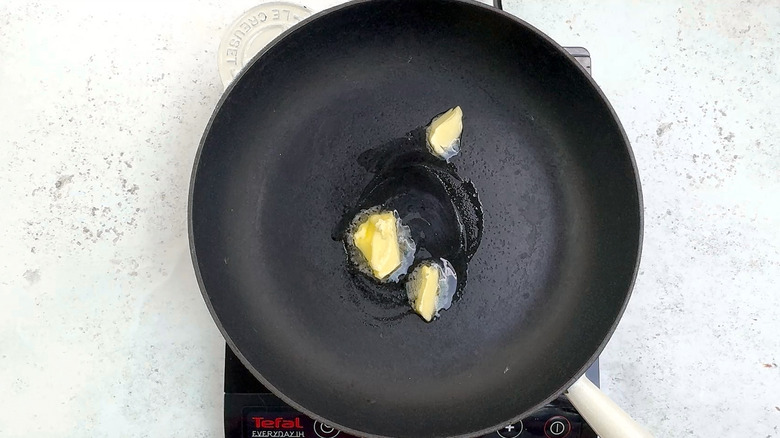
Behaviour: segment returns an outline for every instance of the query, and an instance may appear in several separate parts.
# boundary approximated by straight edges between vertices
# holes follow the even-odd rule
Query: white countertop
[[[0,6],[0,203],[0,411],[0,437],[175,436],[222,437],[222,376],[224,343],[201,298],[188,255],[186,220],[187,191],[194,153],[206,123],[222,91],[215,60],[222,32],[239,14],[255,4],[252,0],[173,2],[29,2],[6,0]],[[587,46],[593,56],[593,74],[615,107],[632,142],[643,183],[645,207],[644,255],[633,298],[615,335],[602,356],[602,388],[658,436],[780,437],[780,109],[780,6],[778,2],[586,1],[505,0],[506,7],[563,44]],[[309,2],[317,10],[327,2]]]

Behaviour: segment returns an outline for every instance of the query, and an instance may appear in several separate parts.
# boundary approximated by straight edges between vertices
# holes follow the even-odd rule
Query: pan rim
[[[353,0],[318,12],[287,30],[272,41],[252,58],[228,86],[222,94],[205,128],[196,153],[191,174],[188,197],[187,218],[190,253],[198,285],[207,307],[222,336],[230,348],[252,375],[276,396],[291,407],[315,420],[328,424],[343,432],[368,438],[395,438],[389,436],[367,433],[336,423],[313,412],[298,403],[279,390],[254,368],[242,353],[224,327],[216,313],[203,280],[196,252],[193,225],[193,202],[196,180],[203,150],[215,119],[236,86],[261,57],[285,38],[301,31],[303,26],[338,11],[366,4],[392,0]],[[616,317],[602,341],[591,356],[576,374],[549,396],[526,411],[512,417],[500,424],[487,428],[455,436],[451,438],[469,438],[492,433],[503,425],[516,423],[536,411],[567,391],[576,380],[581,377],[600,355],[612,337],[623,316],[631,297],[637,278],[641,261],[644,233],[644,205],[640,178],[635,156],[628,137],[616,112],[603,91],[583,66],[559,44],[546,34],[522,19],[499,8],[473,0],[438,0],[444,2],[465,4],[494,13],[525,28],[568,59],[569,63],[579,70],[604,104],[617,128],[625,146],[634,177],[638,208],[638,227],[636,260],[629,285]]]

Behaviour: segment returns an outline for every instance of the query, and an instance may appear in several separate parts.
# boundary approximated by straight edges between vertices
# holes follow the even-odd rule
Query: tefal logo
[[[293,419],[286,419],[279,417],[272,419],[267,419],[263,417],[251,417],[251,419],[254,423],[255,428],[270,429],[303,429],[299,416]]]

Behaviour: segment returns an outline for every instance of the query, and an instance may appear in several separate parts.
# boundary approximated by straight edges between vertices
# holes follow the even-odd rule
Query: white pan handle
[[[651,434],[641,426],[598,388],[584,374],[565,392],[569,400],[586,421],[601,438],[654,438]]]

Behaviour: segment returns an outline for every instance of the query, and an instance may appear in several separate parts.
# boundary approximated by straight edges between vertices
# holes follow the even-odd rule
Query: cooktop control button
[[[340,432],[332,427],[322,423],[318,421],[314,421],[314,430],[317,436],[321,438],[332,438],[338,436]]]
[[[519,422],[505,426],[504,428],[500,429],[496,432],[500,437],[505,438],[516,438],[520,436],[523,431],[524,427],[523,422],[519,420]]]
[[[544,430],[546,437],[551,438],[564,438],[570,434],[571,430],[571,425],[568,419],[562,416],[554,416],[548,420],[545,424]]]

